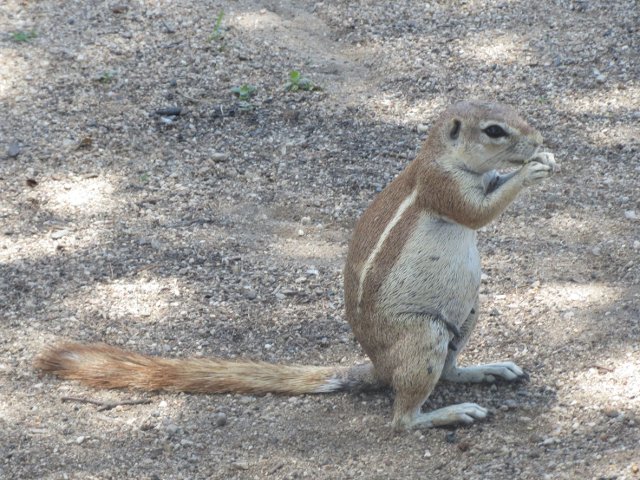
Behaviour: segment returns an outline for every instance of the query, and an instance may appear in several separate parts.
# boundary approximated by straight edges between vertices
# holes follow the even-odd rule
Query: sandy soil
[[[130,2],[2,0],[0,8],[0,478],[13,479],[377,478],[500,479],[640,479],[640,10],[637,1],[539,1],[366,2],[134,0]],[[390,427],[390,392],[298,397],[205,396],[93,390],[37,374],[31,362],[42,346],[62,340],[102,341],[143,352],[174,356],[211,355],[327,365],[365,360],[344,319],[341,270],[352,225],[374,196],[412,159],[432,120],[449,102],[465,98],[490,98],[514,105],[542,131],[563,172],[521,196],[499,220],[479,232],[485,278],[482,288],[483,316],[462,362],[471,363],[512,359],[529,371],[530,382],[516,385],[440,386],[424,407],[429,409],[469,400],[491,408],[491,418],[469,427],[394,434]],[[286,87],[290,71],[297,70],[321,90],[289,91]],[[102,402],[147,401],[108,409],[71,398]],[[256,88],[250,98],[237,98],[231,90],[246,84]]]

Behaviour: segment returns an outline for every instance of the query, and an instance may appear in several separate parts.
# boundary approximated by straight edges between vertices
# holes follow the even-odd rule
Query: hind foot
[[[462,383],[494,383],[498,377],[508,381],[524,380],[529,378],[528,374],[522,370],[519,366],[512,362],[504,362],[465,367],[456,367],[442,374],[442,379],[448,381]]]

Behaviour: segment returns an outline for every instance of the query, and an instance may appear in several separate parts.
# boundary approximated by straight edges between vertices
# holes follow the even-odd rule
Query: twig
[[[176,89],[176,93],[186,99],[194,103],[200,103],[200,101],[185,94],[177,90]]]
[[[268,472],[268,475],[272,475],[282,468],[285,464],[284,463],[280,463],[277,465]]]
[[[588,365],[588,368],[594,368],[608,372],[614,372],[614,369],[607,367],[595,364],[591,365]]]
[[[104,411],[109,410],[121,405],[129,405],[148,404],[152,401],[148,399],[132,400],[124,400],[120,401],[108,402],[84,398],[78,397],[62,397],[61,400],[64,401],[72,401],[77,402],[94,404],[99,406],[98,411]]]

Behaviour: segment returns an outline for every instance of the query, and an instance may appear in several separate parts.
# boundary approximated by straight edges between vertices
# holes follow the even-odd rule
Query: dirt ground
[[[360,1],[78,0],[0,1],[0,479],[228,479],[233,478],[640,479],[640,8],[637,1]],[[467,386],[439,385],[424,409],[474,401],[492,410],[491,418],[468,427],[395,434],[390,430],[391,393],[337,394],[293,398],[96,391],[37,373],[31,360],[46,345],[64,340],[101,341],[143,352],[179,357],[213,355],[321,365],[358,363],[365,359],[344,318],[342,268],[352,226],[369,202],[414,156],[433,119],[447,104],[462,98],[488,98],[514,105],[540,129],[563,172],[524,193],[498,220],[478,233],[483,263],[482,317],[462,364],[513,359],[531,374],[529,383]],[[290,71],[298,71],[320,89],[287,90]],[[108,409],[77,399],[105,402],[147,401]]]

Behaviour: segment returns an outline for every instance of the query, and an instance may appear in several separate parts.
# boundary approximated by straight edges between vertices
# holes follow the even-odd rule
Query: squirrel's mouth
[[[525,159],[510,159],[509,158],[508,163],[513,165],[520,166],[525,164],[529,162],[533,157]]]
[[[513,158],[507,160],[511,164],[520,166],[528,163],[533,160],[538,152],[539,149],[535,149],[537,150],[530,156],[526,158]]]
[[[513,158],[507,158],[507,162],[513,165],[521,166],[528,163],[534,159],[541,149],[541,145],[536,145],[531,154],[527,157],[521,156]],[[513,153],[519,153],[518,151]]]

